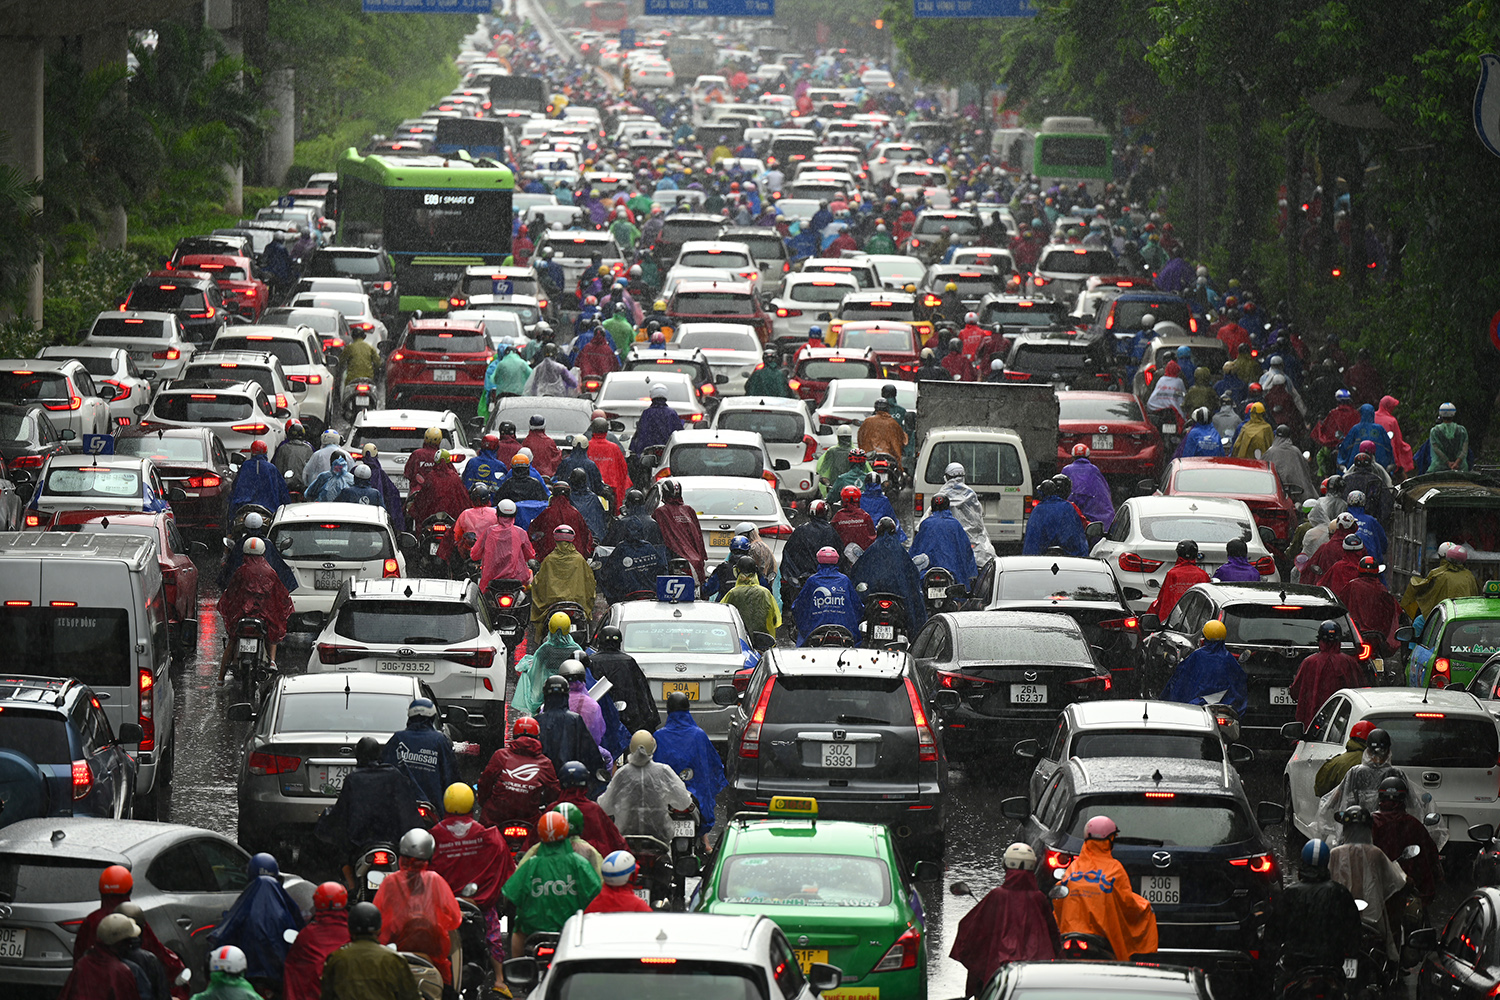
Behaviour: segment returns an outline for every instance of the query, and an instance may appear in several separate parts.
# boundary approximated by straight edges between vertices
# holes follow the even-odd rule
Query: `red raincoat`
[[[532,466],[546,478],[552,478],[555,474],[562,457],[560,449],[548,434],[544,430],[532,429],[521,442],[522,446],[529,448],[532,453]]]
[[[424,485],[411,495],[412,525],[419,529],[429,517],[441,512],[447,513],[456,521],[461,514],[472,506],[462,480],[450,462],[443,462],[433,466]],[[454,550],[453,537],[454,531],[450,531],[443,538],[438,555],[445,560],[451,559]]]
[[[462,912],[447,882],[439,875],[428,869],[426,862],[403,857],[400,870],[382,880],[373,902],[382,913],[381,944],[396,944],[399,950],[420,953],[434,963],[446,983],[453,983],[449,934],[462,923]]]
[[[949,956],[964,965],[968,971],[965,996],[977,996],[991,976],[1005,963],[1016,961],[1050,961],[1055,959],[1060,949],[1059,933],[1051,904],[1038,887],[1034,870],[1012,869],[1007,871],[1004,883],[987,894],[960,922]]]
[[[576,360],[576,367],[582,377],[601,377],[620,368],[619,360],[610,344],[607,333],[602,336],[596,333],[580,351]]]
[[[539,563],[551,553],[556,544],[553,533],[556,528],[564,524],[571,526],[575,530],[574,547],[586,558],[592,554],[595,543],[585,520],[567,497],[554,494],[546,508],[533,519],[528,528],[528,532]]]
[[[649,904],[634,893],[628,884],[624,886],[604,885],[600,891],[584,910],[585,913],[650,912],[651,908]]]
[[[558,799],[558,803],[569,802],[578,806],[584,816],[584,823],[582,837],[604,857],[617,850],[628,850],[629,847],[613,821],[596,802],[589,798],[583,788],[572,787],[562,791]]]
[[[1379,632],[1384,643],[1383,653],[1391,652],[1396,648],[1395,631],[1400,621],[1400,606],[1398,601],[1385,587],[1376,575],[1361,573],[1348,583],[1341,592],[1336,592],[1360,630]]]
[[[1325,447],[1336,448],[1341,445],[1349,430],[1361,421],[1360,414],[1355,406],[1345,403],[1337,404],[1313,429],[1311,435],[1315,442]]]
[[[1368,686],[1369,682],[1364,669],[1356,658],[1341,651],[1339,642],[1319,642],[1320,651],[1306,658],[1298,668],[1289,690],[1296,703],[1296,718],[1307,728],[1318,710],[1330,695],[1343,687],[1358,688]]]
[[[977,380],[972,360],[960,351],[947,353],[940,362],[940,366],[951,374],[958,377],[957,381],[970,382]]]
[[[501,462],[508,466],[522,446],[521,442],[513,436],[501,436],[499,444],[494,451]]]
[[[408,480],[408,493],[417,489],[430,473],[435,463],[437,449],[425,445],[411,452],[403,470],[403,476]]]
[[[1352,531],[1335,528],[1330,531],[1328,539],[1314,553],[1302,570],[1301,583],[1316,586],[1324,585],[1324,579],[1333,566],[1343,558],[1342,540]]]
[[[432,827],[431,833],[437,845],[429,868],[442,876],[455,893],[470,883],[475,883],[479,888],[472,901],[483,911],[497,905],[504,882],[515,869],[515,861],[499,829],[467,816],[453,816]]]
[[[1210,581],[1210,577],[1195,561],[1179,558],[1165,576],[1159,594],[1148,609],[1148,613],[1156,614],[1160,620],[1165,621],[1185,592],[1196,584]]]
[[[288,951],[283,965],[283,1000],[320,1000],[323,967],[328,957],[351,940],[347,927],[347,911],[340,909],[317,913],[307,925],[298,932],[297,938]]]
[[[1220,326],[1214,334],[1224,345],[1230,359],[1237,358],[1240,344],[1252,345],[1248,332],[1241,326],[1233,321],[1229,321]]]
[[[508,745],[495,751],[480,778],[477,789],[483,823],[502,829],[508,821],[522,821],[534,825],[540,812],[559,797],[560,787],[551,761],[543,752],[539,739],[529,736],[520,736],[512,739]]]
[[[1321,580],[1321,585],[1330,588],[1336,595],[1350,582],[1359,575],[1359,562],[1367,553],[1365,549],[1361,548],[1356,550],[1344,550],[1341,558],[1331,566]]]
[[[124,962],[101,946],[89,949],[77,960],[59,996],[59,1000],[141,1000],[133,971]]]
[[[609,440],[606,434],[593,434],[590,439],[587,451],[588,456],[596,465],[604,482],[614,490],[616,503],[623,504],[625,494],[631,485],[627,462],[620,446]]]
[[[688,560],[697,580],[701,583],[705,580],[706,549],[702,532],[695,512],[680,500],[670,500],[661,504],[652,514],[661,532],[663,542],[671,554]]]
[[[238,569],[236,569],[218,603],[218,609],[224,623],[229,626],[247,617],[259,617],[266,623],[268,643],[279,643],[285,638],[289,616],[293,613],[293,604],[287,589],[274,569],[263,556],[246,555]]]
[[[859,546],[861,550],[868,549],[874,542],[876,538],[874,523],[870,514],[858,506],[845,503],[832,516],[831,523],[840,538],[842,545],[846,547],[851,543]]]

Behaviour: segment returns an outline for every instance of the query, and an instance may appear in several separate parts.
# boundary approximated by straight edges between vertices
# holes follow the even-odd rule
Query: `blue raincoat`
[[[420,790],[424,799],[435,806],[441,804],[445,791],[450,784],[461,779],[455,754],[448,737],[434,728],[429,720],[408,720],[408,727],[393,734],[383,748],[382,760],[407,774]]]
[[[949,571],[957,582],[971,586],[978,572],[972,544],[967,533],[950,509],[931,512],[918,526],[911,550],[912,556],[927,555],[930,567],[941,567]]]
[[[1243,714],[1248,706],[1247,680],[1245,672],[1233,654],[1228,651],[1224,640],[1207,641],[1180,662],[1160,695],[1161,700],[1192,704],[1207,704],[1206,699],[1220,691],[1226,692],[1219,701]]]
[[[241,467],[236,477],[230,500],[231,517],[237,507],[247,504],[255,504],[264,507],[274,513],[291,500],[283,474],[267,458],[253,454]]]
[[[1049,547],[1059,546],[1066,555],[1083,557],[1088,555],[1089,545],[1083,525],[1073,504],[1057,496],[1048,496],[1036,505],[1027,519],[1023,541],[1023,555],[1042,555]]]
[[[1377,563],[1382,563],[1388,546],[1387,536],[1380,522],[1361,506],[1348,506],[1347,511],[1359,521],[1358,533],[1365,543],[1366,553],[1374,558]]]
[[[1179,451],[1180,457],[1222,457],[1226,454],[1217,428],[1211,423],[1202,425],[1193,424],[1182,440]]]
[[[400,490],[381,466],[377,457],[372,459],[362,459],[371,469],[370,485],[381,491],[384,506],[391,519],[394,530],[398,532],[405,531],[405,520]]]
[[[639,455],[644,448],[665,444],[675,431],[683,429],[684,424],[680,416],[664,400],[655,400],[644,409],[638,419],[636,430],[631,441],[630,450],[632,454]]]
[[[861,582],[866,585],[866,596],[879,592],[896,594],[902,599],[909,621],[911,635],[915,635],[925,622],[926,610],[920,577],[911,558],[893,534],[879,536],[858,559],[849,575],[856,588]]]
[[[300,910],[275,876],[258,875],[240,894],[211,935],[215,947],[229,945],[237,946],[245,955],[247,963],[245,976],[281,980],[285,956],[291,945],[282,937],[286,929],[300,930],[302,924]]]
[[[612,604],[620,602],[631,592],[654,590],[656,577],[666,572],[667,554],[663,547],[646,540],[644,529],[638,520],[627,520],[625,541],[618,543],[608,557],[604,559],[598,577],[598,582],[607,600]]]
[[[349,469],[347,456],[340,453],[333,457],[328,471],[321,473],[308,485],[305,496],[308,501],[334,501],[343,490],[354,485],[354,478]]]
[[[859,636],[858,628],[863,613],[861,600],[850,580],[834,566],[821,566],[808,578],[795,600],[792,608],[800,646],[820,626],[832,624],[843,626],[854,636]]]
[[[348,487],[341,491],[335,499],[336,502],[353,503],[378,507],[383,506],[383,497],[380,490],[368,485],[359,485],[356,479],[356,485]]]
[[[1248,392],[1248,385],[1238,375],[1231,371],[1224,374],[1222,378],[1213,385],[1216,396],[1222,397],[1225,392],[1229,392],[1233,398],[1237,409],[1244,405]]]
[[[489,451],[481,451],[466,463],[462,477],[465,488],[470,488],[477,482],[484,482],[492,487],[509,472],[508,462],[500,458],[496,453]]]
[[[574,447],[565,452],[558,465],[555,478],[564,482],[571,482],[571,472],[575,469],[583,469],[588,475],[589,488],[595,494],[603,496],[605,485],[597,465],[588,455],[586,449]]]
[[[590,490],[573,490],[570,496],[572,504],[583,518],[594,539],[601,539],[608,525],[608,518],[598,495]]]
[[[708,737],[688,711],[668,712],[666,720],[655,730],[656,748],[653,758],[657,763],[665,764],[677,773],[697,802],[703,821],[702,829],[705,833],[714,826],[715,800],[728,783],[721,758]]]
[[[889,498],[883,491],[882,485],[878,479],[864,485],[862,492],[861,506],[871,517],[873,523],[878,524],[882,517],[889,517],[897,526],[896,534],[903,545],[907,543],[908,538]]]
[[[1360,407],[1361,421],[1349,429],[1337,453],[1337,459],[1340,465],[1346,467],[1351,466],[1362,442],[1368,440],[1375,442],[1375,463],[1388,467],[1394,464],[1394,456],[1388,431],[1374,420],[1375,407],[1367,403]]]

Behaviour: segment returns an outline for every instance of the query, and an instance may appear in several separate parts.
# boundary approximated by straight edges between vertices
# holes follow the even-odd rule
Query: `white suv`
[[[179,318],[171,312],[123,311],[105,311],[96,317],[81,345],[125,349],[147,377],[175,378],[185,363],[195,353],[196,345],[187,335]]]
[[[714,429],[758,432],[777,474],[779,489],[801,500],[816,495],[818,484],[816,461],[818,454],[833,443],[833,436],[821,438],[803,399],[751,396],[723,397],[714,417]]]
[[[204,380],[179,380],[158,391],[148,411],[142,416],[139,427],[150,429],[161,427],[205,427],[212,431],[229,453],[248,457],[252,443],[262,440],[272,455],[286,437],[285,427],[288,410],[278,410],[257,381]]]
[[[216,337],[211,348],[214,352],[233,351],[267,352],[276,356],[297,399],[300,418],[307,427],[310,440],[329,425],[339,396],[332,371],[326,363],[320,334],[309,326],[241,325],[227,328]]]
[[[88,371],[80,361],[67,359],[8,359],[0,362],[0,397],[11,403],[33,403],[41,405],[69,448],[74,451],[82,449],[82,435],[107,435],[112,426],[108,402],[117,392],[113,386],[96,387]]]
[[[402,550],[416,547],[414,537],[403,534],[399,541],[383,506],[330,502],[307,502],[282,506],[272,522],[270,538],[299,581],[291,596],[296,614],[312,611],[329,612],[346,582],[404,577],[406,567]]]

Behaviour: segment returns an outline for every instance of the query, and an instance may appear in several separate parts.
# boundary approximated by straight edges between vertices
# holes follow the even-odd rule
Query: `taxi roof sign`
[[[1483,592],[1486,597],[1493,597],[1500,596],[1500,580],[1491,580],[1484,583]]]
[[[799,817],[814,818],[818,815],[818,804],[816,798],[805,796],[773,796],[769,803],[768,813],[773,816]]]

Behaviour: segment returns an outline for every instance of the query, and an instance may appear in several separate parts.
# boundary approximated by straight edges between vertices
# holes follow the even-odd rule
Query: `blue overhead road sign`
[[[914,0],[914,15],[918,18],[986,18],[1009,17],[1033,17],[1037,13],[1029,0]]]
[[[493,6],[493,0],[363,0],[362,9],[364,13],[429,13],[474,14],[489,13]]]
[[[644,0],[644,14],[648,16],[711,16],[740,18],[745,17],[775,17],[774,0]]]

